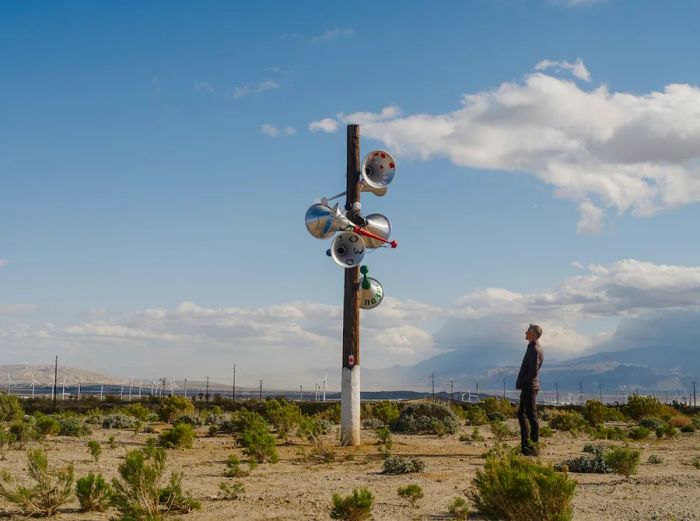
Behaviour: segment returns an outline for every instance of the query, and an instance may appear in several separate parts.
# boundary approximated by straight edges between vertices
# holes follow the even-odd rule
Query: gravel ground
[[[308,445],[279,446],[281,462],[259,465],[249,477],[242,478],[246,491],[237,501],[217,500],[219,482],[236,480],[223,478],[226,457],[230,454],[242,455],[229,437],[205,437],[203,428],[193,450],[168,450],[168,469],[184,472],[183,487],[203,502],[202,510],[180,517],[189,521],[238,519],[242,520],[293,521],[327,520],[331,494],[336,493],[349,494],[355,486],[368,486],[376,496],[373,520],[378,521],[449,519],[446,505],[468,487],[476,469],[484,463],[482,455],[493,443],[488,438],[488,428],[482,428],[486,442],[466,444],[459,441],[457,435],[440,438],[433,436],[394,436],[394,454],[422,457],[426,463],[425,471],[419,474],[396,476],[381,475],[382,463],[372,431],[364,431],[365,444],[355,448],[338,448],[336,462],[324,464],[304,462],[299,455],[300,448],[310,449]],[[700,453],[700,434],[683,434],[673,440],[652,441],[634,444],[643,450],[639,474],[628,479],[617,475],[571,474],[579,483],[574,503],[574,519],[583,521],[700,520],[700,471],[688,463]],[[110,431],[96,428],[92,437],[81,439],[59,437],[44,442],[51,465],[74,462],[77,478],[91,471],[99,471],[111,479],[127,450],[144,445],[147,436],[126,431]],[[541,459],[554,463],[579,455],[588,440],[559,433],[546,440]],[[110,519],[115,513],[79,513],[76,499],[61,510],[57,518],[68,521]],[[11,450],[0,464],[0,468],[18,477],[26,475],[25,451]],[[415,509],[397,495],[397,487],[418,482],[426,495]],[[99,463],[91,462],[86,447],[86,439],[96,439],[103,443],[103,454]],[[14,507],[0,502],[0,516],[9,519],[25,519]],[[665,462],[655,465],[645,463],[650,454],[660,455]],[[119,442],[117,449],[109,449],[105,441],[114,434]],[[331,433],[326,440],[331,444],[337,437],[337,433]],[[516,423],[510,420],[510,427],[516,430]]]

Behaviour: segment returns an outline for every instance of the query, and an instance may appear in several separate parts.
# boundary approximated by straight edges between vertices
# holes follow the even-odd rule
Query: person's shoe
[[[521,453],[526,456],[539,456],[539,448],[537,444],[531,443],[521,448]]]

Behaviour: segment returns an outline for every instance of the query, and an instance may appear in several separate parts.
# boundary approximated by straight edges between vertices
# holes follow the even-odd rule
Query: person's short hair
[[[530,324],[528,330],[533,332],[536,334],[538,338],[542,336],[543,331],[541,327],[541,326],[534,324]]]

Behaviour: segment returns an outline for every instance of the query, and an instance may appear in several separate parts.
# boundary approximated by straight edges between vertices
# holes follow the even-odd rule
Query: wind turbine
[[[64,374],[62,385],[62,400],[65,400],[65,396],[66,380],[67,378]]]
[[[103,393],[104,383],[101,383],[100,390],[100,401],[104,400],[103,399]]]
[[[11,395],[11,377],[9,371],[7,374],[8,386],[8,390],[7,394],[10,395]]]
[[[32,388],[32,398],[36,397],[35,396],[35,384],[40,383],[36,381],[34,373],[30,373],[32,378],[31,386]]]
[[[120,391],[120,402],[123,398],[123,389],[124,385],[122,381]]]
[[[323,387],[323,402],[327,401],[326,400],[326,396],[327,380],[327,373],[324,373],[324,377],[322,381]]]
[[[131,402],[132,397],[133,381],[133,377],[129,382],[129,394],[128,401]]]
[[[185,376],[184,383],[184,397],[187,398],[187,387],[188,381],[186,377]]]
[[[175,383],[174,378],[172,375],[170,378],[170,396],[172,396],[174,395],[174,391],[177,386]]]
[[[75,377],[75,379],[78,383],[78,390],[77,397],[79,401],[81,397],[81,381],[79,377]]]
[[[138,395],[139,401],[141,398],[142,389],[143,383],[143,379],[140,379],[139,382],[138,391]]]

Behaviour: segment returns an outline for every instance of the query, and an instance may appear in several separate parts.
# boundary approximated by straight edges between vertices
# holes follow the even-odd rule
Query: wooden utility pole
[[[341,405],[341,445],[360,445],[361,424],[360,419],[360,348],[359,266],[344,269],[343,341],[342,348]],[[351,124],[347,128],[346,211],[351,212],[354,204],[360,202],[360,132],[359,125]]]

